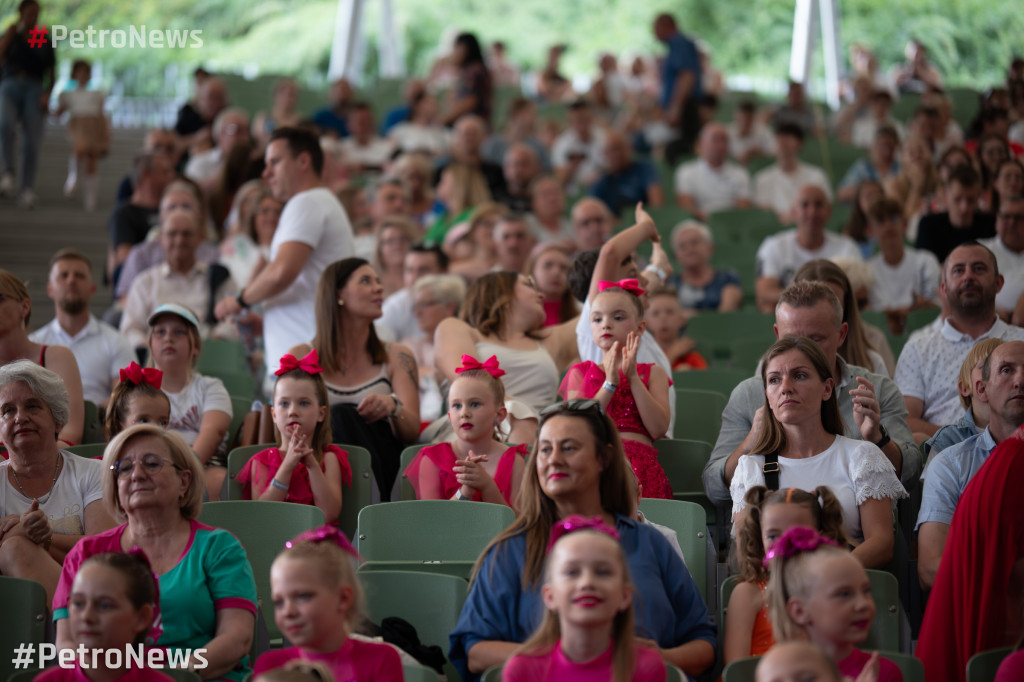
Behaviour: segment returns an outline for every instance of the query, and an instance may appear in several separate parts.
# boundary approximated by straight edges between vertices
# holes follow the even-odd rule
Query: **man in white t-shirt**
[[[1024,291],[1024,196],[1002,197],[996,217],[996,237],[978,241],[991,250],[996,258],[1000,274],[1004,276],[1004,286],[996,296],[996,310],[1003,319],[1009,319]]]
[[[346,162],[353,164],[361,171],[380,171],[386,164],[390,158],[393,150],[392,142],[377,135],[371,107],[367,102],[358,102],[352,105],[347,121],[350,135],[341,141],[341,147],[345,155]]]
[[[414,313],[413,286],[417,280],[426,276],[443,274],[447,272],[449,261],[448,257],[440,247],[418,244],[412,246],[405,256],[403,264],[403,288],[393,293],[384,300],[382,308],[383,315],[375,324],[378,329],[382,326],[392,330],[395,340],[402,341],[409,339],[420,339],[425,336]]]
[[[67,346],[74,355],[81,374],[84,398],[98,405],[105,405],[114,386],[119,380],[119,370],[137,359],[130,343],[113,327],[98,320],[90,311],[90,302],[97,290],[92,274],[91,263],[85,255],[76,249],[68,248],[57,252],[51,260],[46,291],[55,304],[55,317],[51,322],[32,333],[29,337],[35,344]]]
[[[831,203],[825,191],[816,185],[807,185],[799,189],[793,210],[797,228],[770,236],[763,241],[757,252],[755,289],[757,305],[762,312],[773,312],[783,289],[788,286],[796,272],[804,263],[817,258],[829,259],[841,256],[862,260],[859,248],[853,240],[845,236],[827,232],[825,226],[831,214]]]
[[[745,165],[754,157],[775,155],[774,143],[771,131],[767,126],[756,119],[756,104],[751,100],[745,100],[738,105],[734,113],[734,120],[727,127],[730,139],[729,150],[730,156],[739,163]]]
[[[551,159],[557,176],[571,191],[588,188],[596,182],[600,175],[603,163],[602,154],[604,135],[602,129],[594,125],[589,103],[584,100],[578,100],[569,105],[567,115],[568,126],[555,140],[552,146]]]
[[[718,123],[708,123],[701,130],[698,145],[699,158],[681,165],[675,172],[674,181],[677,204],[690,212],[701,221],[706,222],[709,213],[736,208],[747,208],[751,206],[751,186],[749,173],[743,168],[728,161],[729,139],[726,127]]]
[[[293,128],[279,128],[272,133],[265,154],[266,167],[263,176],[277,199],[286,203],[271,245],[271,259],[265,268],[244,287],[237,297],[223,299],[215,310],[219,319],[238,314],[255,303],[264,302],[263,328],[268,374],[276,369],[279,359],[290,347],[311,341],[315,332],[315,303],[317,283],[322,272],[330,264],[352,255],[354,251],[352,228],[340,201],[321,184],[320,175],[323,168],[323,153],[316,137],[310,132]]]
[[[868,260],[867,265],[873,276],[869,297],[872,309],[885,311],[890,319],[890,327],[895,330],[903,329],[909,311],[918,308],[939,306],[938,290],[941,267],[932,252],[908,247],[904,245],[906,222],[901,204],[894,199],[883,197],[871,205],[867,211],[868,223],[868,234],[877,238],[880,252]]]
[[[814,185],[823,189],[831,202],[832,194],[827,174],[819,167],[804,163],[800,159],[799,155],[803,146],[804,134],[802,127],[792,123],[782,123],[775,130],[776,163],[760,171],[754,178],[754,203],[765,209],[774,211],[783,225],[793,224],[794,216],[793,208],[800,188],[806,185]]]

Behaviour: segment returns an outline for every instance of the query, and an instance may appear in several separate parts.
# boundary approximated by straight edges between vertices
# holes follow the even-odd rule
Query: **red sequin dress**
[[[243,499],[255,499],[264,493],[285,458],[279,448],[275,447],[255,453],[234,478],[243,485]],[[310,505],[315,504],[307,467],[301,462],[296,465],[289,482],[289,488],[285,500],[287,502]],[[352,474],[347,452],[330,443],[325,449],[325,453],[330,452],[336,456],[340,466],[343,486],[351,486]],[[258,461],[268,469],[268,476],[262,491],[252,491],[252,465]],[[321,470],[325,470],[325,464],[321,461]]]
[[[629,433],[642,434],[653,442],[653,438],[644,425],[636,405],[629,383],[621,371],[616,390],[606,410],[621,434],[625,453],[643,488],[643,497],[672,499],[672,491],[667,478],[657,459],[657,451],[653,446],[628,437]],[[594,398],[607,378],[601,365],[586,360],[571,367],[560,386],[559,393],[565,399],[571,392],[585,398]],[[652,363],[637,363],[637,371],[644,385],[649,387]]]

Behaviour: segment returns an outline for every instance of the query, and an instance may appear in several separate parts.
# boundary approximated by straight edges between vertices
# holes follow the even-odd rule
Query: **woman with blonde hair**
[[[899,202],[903,207],[904,217],[909,221],[922,214],[925,209],[925,200],[935,192],[939,184],[939,175],[933,159],[932,151],[928,142],[920,136],[914,135],[905,140],[901,153],[899,174],[885,181],[885,194]]]

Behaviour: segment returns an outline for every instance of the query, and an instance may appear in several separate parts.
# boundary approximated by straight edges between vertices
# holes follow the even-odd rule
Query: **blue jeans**
[[[0,152],[2,156],[3,172],[14,174],[14,145],[15,133],[18,122],[22,124],[22,171],[19,190],[31,189],[34,185],[38,157],[46,114],[40,107],[40,102],[43,92],[43,80],[20,76],[18,77],[7,77],[0,81]]]

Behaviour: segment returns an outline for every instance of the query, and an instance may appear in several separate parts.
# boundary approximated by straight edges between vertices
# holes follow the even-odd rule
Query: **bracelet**
[[[607,380],[602,384],[602,389],[606,391],[611,394],[615,393],[617,389],[617,385]]]
[[[280,482],[276,477],[272,479],[270,485],[275,488],[284,492],[288,492],[289,488],[287,484]]]
[[[387,416],[390,418],[394,418],[398,416],[401,412],[403,405],[402,401],[393,393],[388,396],[395,402],[395,407],[392,412]]]
[[[471,497],[464,496],[461,491],[461,487],[456,490],[455,497],[456,500],[465,501],[471,501]]]
[[[667,279],[668,275],[665,270],[657,266],[652,263],[647,265],[644,269],[645,272],[652,272],[663,282]]]
[[[236,296],[236,301],[241,308],[244,309],[248,308],[249,306],[244,300],[244,287]]]

